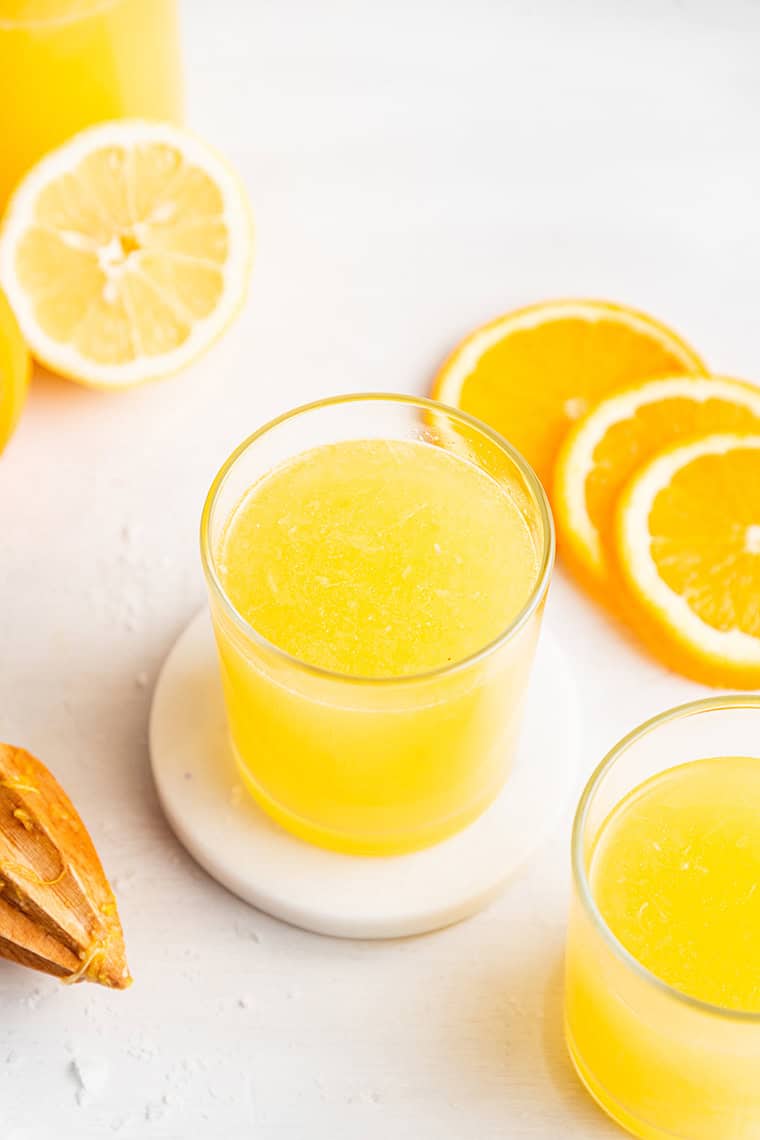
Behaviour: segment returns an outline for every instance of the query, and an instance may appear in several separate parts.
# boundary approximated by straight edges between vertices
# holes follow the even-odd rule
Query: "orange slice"
[[[0,451],[2,451],[13,432],[17,423],[26,397],[30,373],[30,358],[17,322],[4,294],[0,290]]]
[[[661,375],[704,374],[705,368],[697,354],[673,332],[649,316],[622,306],[596,300],[563,300],[534,305],[507,314],[474,331],[449,356],[434,381],[432,395],[438,400],[462,409],[485,421],[512,442],[532,465],[546,487],[550,485],[555,457],[568,428],[605,395],[629,384]]]
[[[708,436],[660,453],[636,473],[619,500],[616,521],[616,550],[621,572],[637,614],[639,630],[667,663],[685,674],[714,685],[752,688],[760,686],[760,434],[722,434]]]
[[[677,377],[650,381],[618,391],[600,402],[571,429],[559,452],[555,469],[553,503],[562,551],[586,581],[604,592],[609,591],[613,545],[613,518],[618,495],[635,470],[656,453],[687,438],[722,432],[760,432],[760,388],[723,378]]]
[[[130,385],[170,373],[192,362],[224,331],[243,304],[252,256],[252,226],[244,188],[226,162],[197,138],[170,124],[123,120],[89,128],[46,156],[27,174],[12,197],[0,237],[0,277],[32,353],[54,371],[87,384],[110,388]]]

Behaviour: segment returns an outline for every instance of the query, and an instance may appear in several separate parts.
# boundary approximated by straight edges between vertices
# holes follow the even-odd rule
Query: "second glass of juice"
[[[316,844],[356,854],[393,854],[428,846],[457,832],[481,814],[500,792],[512,766],[523,704],[554,556],[553,526],[545,494],[530,467],[505,440],[472,418],[428,401],[394,396],[358,396],[323,401],[283,416],[252,436],[228,459],[211,488],[203,514],[201,541],[232,743],[243,781],[260,805],[286,829]]]
[[[183,102],[178,11],[178,0],[0,0],[0,139],[3,145],[0,166],[0,212],[18,180],[41,156],[83,128],[105,120],[127,117],[180,120]]]
[[[760,711],[760,697],[746,695],[709,698],[671,709],[638,728],[614,747],[590,779],[577,809],[572,846],[573,884],[567,942],[565,1012],[567,1045],[577,1073],[598,1104],[622,1127],[641,1140],[755,1140],[760,1134]]]

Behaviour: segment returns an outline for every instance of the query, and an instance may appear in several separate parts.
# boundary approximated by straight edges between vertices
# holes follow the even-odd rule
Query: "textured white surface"
[[[56,770],[88,821],[119,893],[136,984],[126,995],[67,988],[0,965],[0,1135],[3,1140],[206,1140],[470,1140],[612,1140],[618,1135],[581,1092],[565,1060],[560,1027],[561,962],[569,865],[567,825],[497,903],[477,917],[438,934],[390,943],[339,942],[295,930],[256,913],[215,884],[183,853],[161,816],[149,774],[146,737],[151,685],[170,645],[204,598],[196,536],[202,497],[218,465],[242,436],[278,411],[328,392],[392,388],[421,393],[443,354],[476,323],[510,306],[551,295],[600,293],[649,308],[685,333],[721,373],[760,378],[757,305],[760,252],[760,152],[758,148],[760,7],[748,0],[641,0],[637,5],[589,0],[391,0],[379,6],[352,0],[185,1],[190,121],[238,165],[250,189],[258,222],[258,262],[247,311],[223,343],[191,372],[130,395],[98,396],[50,379],[38,380],[19,432],[0,464],[0,737],[31,747]],[[574,659],[585,711],[586,771],[621,734],[647,715],[704,691],[651,664],[559,574],[550,593],[547,623]],[[106,1058],[106,1084],[82,1099],[73,1059]]]
[[[578,701],[569,661],[548,632],[543,632],[533,669],[519,744],[512,772],[500,796],[476,822],[443,844],[397,858],[357,858],[313,847],[273,824],[246,793],[239,776],[227,729],[217,653],[208,610],[195,616],[170,653],[155,688],[149,734],[152,768],[160,801],[176,835],[204,868],[231,891],[268,914],[317,933],[354,938],[392,938],[427,933],[471,916],[493,900],[554,830],[576,788],[580,733]],[[550,720],[544,713],[548,704],[554,712]]]

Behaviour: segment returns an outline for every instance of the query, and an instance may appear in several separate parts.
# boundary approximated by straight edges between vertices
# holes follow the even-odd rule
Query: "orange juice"
[[[591,888],[601,913],[613,934],[633,956],[659,978],[686,994],[726,1008],[760,1013],[760,759],[744,757],[702,759],[659,774],[628,795],[610,817],[598,839],[591,863]]]
[[[621,1125],[645,1140],[752,1140],[760,1134],[760,882],[760,759],[746,756],[715,756],[683,763],[656,773],[624,795],[586,842],[587,883],[599,917],[595,919],[579,893],[574,896],[568,939],[566,1006],[568,1046],[579,1074],[600,1105]]]
[[[221,593],[212,587],[212,606],[232,741],[245,783],[262,806],[286,828],[313,842],[354,853],[388,853],[425,846],[456,832],[481,813],[500,790],[509,771],[540,615],[540,598],[514,637],[499,645],[506,630],[534,601],[546,554],[516,495],[482,469],[439,446],[394,439],[355,439],[311,448],[277,465],[243,492],[219,526],[212,552]]]
[[[0,138],[3,144],[0,166],[0,210],[20,176],[41,156],[79,130],[98,121],[127,116],[178,120],[183,109],[177,0],[0,0]]]
[[[499,484],[473,466],[439,448],[404,441],[362,440],[326,445],[300,454],[252,487],[229,520],[218,552],[222,583],[234,606],[265,638],[302,661],[336,673],[375,678],[421,673],[464,659],[494,641],[526,602],[538,573],[538,554],[525,520]]]

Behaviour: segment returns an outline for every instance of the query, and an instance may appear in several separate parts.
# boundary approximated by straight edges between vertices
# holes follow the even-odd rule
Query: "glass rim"
[[[201,561],[209,588],[220,601],[226,614],[244,636],[279,659],[312,676],[334,682],[367,686],[398,686],[413,685],[466,670],[489,656],[511,639],[526,625],[546,595],[555,558],[555,535],[554,524],[546,493],[535,472],[518,450],[498,433],[476,418],[460,410],[428,398],[393,393],[369,392],[328,397],[300,405],[270,420],[246,438],[232,451],[216,474],[205,499],[200,526]],[[542,531],[539,573],[525,605],[498,636],[467,657],[429,670],[402,676],[349,674],[325,669],[304,661],[273,643],[256,630],[237,610],[228,596],[218,575],[210,537],[211,519],[216,502],[228,476],[239,459],[266,434],[293,419],[325,408],[373,402],[404,405],[447,416],[477,430],[508,456],[527,483],[538,510]]]
[[[0,13],[0,31],[5,31],[41,28],[51,28],[73,24],[97,15],[102,11],[116,5],[117,0],[93,0],[91,5],[83,8],[74,6],[73,10],[47,14],[33,14],[17,16],[5,16]]]
[[[630,953],[609,927],[597,905],[592,892],[585,864],[584,851],[584,833],[591,804],[604,779],[624,753],[637,742],[667,724],[705,713],[745,708],[760,712],[760,695],[742,694],[727,694],[690,701],[670,708],[650,718],[629,732],[609,750],[594,770],[585,785],[575,813],[571,842],[571,860],[574,885],[587,914],[596,929],[619,959],[640,978],[666,996],[695,1011],[723,1020],[760,1026],[760,1011],[743,1011],[720,1005],[695,997],[677,989],[659,977]]]

